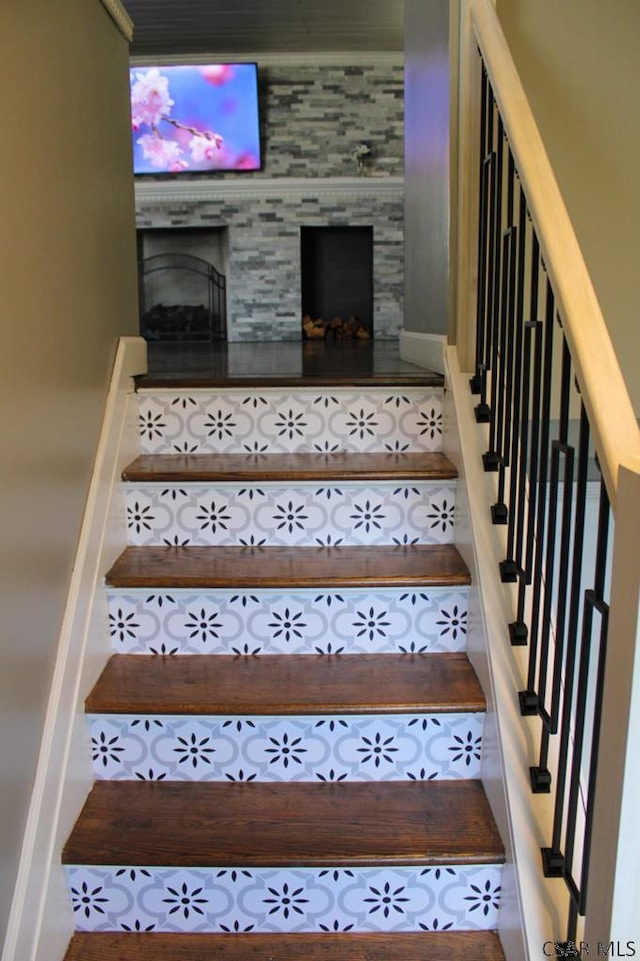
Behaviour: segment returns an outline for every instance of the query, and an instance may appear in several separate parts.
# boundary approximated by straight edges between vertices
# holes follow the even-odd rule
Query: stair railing
[[[621,918],[618,901],[625,878],[638,867],[638,848],[627,813],[634,772],[625,760],[633,731],[640,730],[640,686],[638,658],[638,499],[640,495],[640,437],[637,423],[587,269],[491,0],[462,0],[462,124],[474,139],[461,143],[459,193],[459,345],[469,313],[475,312],[475,330],[470,330],[476,421],[486,426],[485,471],[495,472],[495,501],[490,507],[493,523],[504,527],[505,555],[499,569],[503,582],[513,585],[514,615],[509,630],[512,645],[528,647],[527,677],[518,695],[522,715],[539,717],[539,742],[530,766],[532,792],[552,794],[553,823],[541,856],[545,877],[563,878],[569,891],[569,911],[557,956],[568,956],[585,937],[606,946],[625,922],[627,940],[633,917]]]

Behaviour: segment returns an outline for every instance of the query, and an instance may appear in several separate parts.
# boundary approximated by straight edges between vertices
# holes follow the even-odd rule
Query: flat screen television
[[[134,174],[176,174],[203,171],[236,171],[257,170],[261,168],[257,66],[254,62],[229,64],[187,65],[133,67],[130,71]]]

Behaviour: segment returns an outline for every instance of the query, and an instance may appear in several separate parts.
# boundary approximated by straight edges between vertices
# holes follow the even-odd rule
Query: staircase
[[[496,930],[503,849],[479,779],[485,698],[465,654],[469,573],[453,545],[456,470],[441,452],[442,386],[429,375],[342,382],[325,380],[228,381],[201,386],[139,384],[141,455],[123,474],[130,545],[106,575],[113,653],[86,703],[96,781],[62,854],[77,926],[65,960],[196,961],[218,959],[386,961],[424,959],[503,959]]]

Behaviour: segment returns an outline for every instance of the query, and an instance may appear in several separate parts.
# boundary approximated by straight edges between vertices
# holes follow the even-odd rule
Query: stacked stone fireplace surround
[[[263,169],[259,172],[140,179],[136,186],[137,228],[227,228],[229,257],[227,338],[230,342],[299,340],[301,336],[300,227],[305,226],[373,226],[373,334],[376,339],[396,339],[402,326],[404,236],[403,171],[403,65],[389,61],[353,65],[331,63],[259,65],[262,125]],[[372,149],[365,176],[359,176],[353,150],[363,142]]]

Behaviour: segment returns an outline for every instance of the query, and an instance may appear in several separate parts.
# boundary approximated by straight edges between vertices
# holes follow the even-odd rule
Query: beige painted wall
[[[2,119],[0,245],[0,475],[1,481],[0,624],[0,933],[5,929],[35,767],[67,588],[118,335],[137,332],[134,216],[128,104],[128,46],[98,0],[3,0],[0,12],[0,115]]]
[[[638,281],[640,270],[640,58],[637,51],[640,38],[640,2],[634,0],[497,0],[496,6],[585,257],[637,414],[640,415],[640,298]]]
[[[412,332],[441,335],[447,333],[449,287],[449,0],[405,0],[405,252],[404,329]]]

